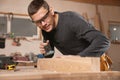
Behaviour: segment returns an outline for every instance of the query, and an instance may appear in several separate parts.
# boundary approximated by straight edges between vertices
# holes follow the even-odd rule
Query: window
[[[110,35],[110,40],[113,41],[119,41],[120,39],[120,22],[110,21],[109,23]]]
[[[29,19],[19,18],[13,18],[11,21],[11,32],[14,33],[15,36],[27,36],[32,37],[33,35],[37,35],[37,28]]]
[[[0,16],[0,35],[6,33],[7,33],[7,18],[2,16]]]
[[[14,33],[14,36],[27,37],[29,37],[38,36],[38,32],[36,31],[38,31],[36,26],[32,23],[28,17],[29,16],[25,17],[27,16],[23,17],[24,16],[20,17],[22,16],[15,17],[17,16],[12,17],[14,16],[11,17],[9,14],[4,16],[0,15],[0,36],[4,34],[7,34],[11,32],[12,33]]]

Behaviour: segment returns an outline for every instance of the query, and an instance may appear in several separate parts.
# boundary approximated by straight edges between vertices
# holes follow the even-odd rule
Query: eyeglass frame
[[[48,12],[39,20],[35,21],[32,20],[32,22],[37,24],[40,23],[41,25],[41,23],[46,21],[44,20],[48,17],[50,10],[48,8]]]

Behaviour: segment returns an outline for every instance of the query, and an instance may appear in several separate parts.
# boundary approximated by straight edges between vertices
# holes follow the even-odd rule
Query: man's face
[[[51,10],[48,10],[42,7],[35,13],[35,14],[31,16],[33,22],[41,29],[47,32],[50,32],[54,27],[54,18],[51,12]]]

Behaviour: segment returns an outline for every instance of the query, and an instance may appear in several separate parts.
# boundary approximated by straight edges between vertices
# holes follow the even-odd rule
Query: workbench
[[[96,72],[98,71],[94,72],[89,72],[91,71],[86,72],[82,71],[84,72],[74,73],[64,72],[66,73],[61,72],[51,71],[45,70],[41,70],[37,68],[34,68],[34,66],[17,66],[15,72],[14,70],[8,71],[10,70],[0,70],[0,80],[120,80],[120,72],[118,71],[104,71]]]
[[[19,64],[17,65],[15,70],[0,70],[0,80],[120,80],[120,72],[118,71],[100,71],[100,59],[96,57],[87,57],[71,56],[61,56],[63,57],[55,58],[42,58],[38,59],[37,63],[25,63],[21,65]],[[37,66],[35,69],[34,65],[38,65]]]

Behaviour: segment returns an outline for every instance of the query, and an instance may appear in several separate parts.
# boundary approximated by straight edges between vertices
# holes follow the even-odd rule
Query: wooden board
[[[40,70],[36,68],[35,68],[32,66],[20,66],[19,68],[18,66],[16,71],[12,71],[4,70],[5,71],[0,70],[0,80],[120,80],[120,72],[118,71],[103,71],[97,72],[85,71],[77,73],[63,72],[65,73],[57,72],[50,71],[44,70]]]
[[[99,5],[109,5],[116,6],[120,6],[120,0],[69,0],[71,1],[80,2],[81,4],[81,2],[85,3],[89,3]]]
[[[42,70],[46,70],[58,72],[74,72],[89,71],[94,72],[95,71],[99,72],[100,70],[100,59],[97,57],[86,57],[72,56],[62,56],[64,57],[56,58],[47,58],[39,59],[37,63],[37,68],[41,69]]]
[[[56,72],[44,70],[40,70],[37,68],[26,66],[28,67],[24,66],[26,67],[19,66],[21,67],[17,67],[17,71],[5,71],[7,70],[1,71],[0,69],[0,80],[120,80],[120,72],[118,71],[112,71],[96,72],[91,72],[87,71],[89,72],[72,73],[68,73],[68,72],[66,73]]]

